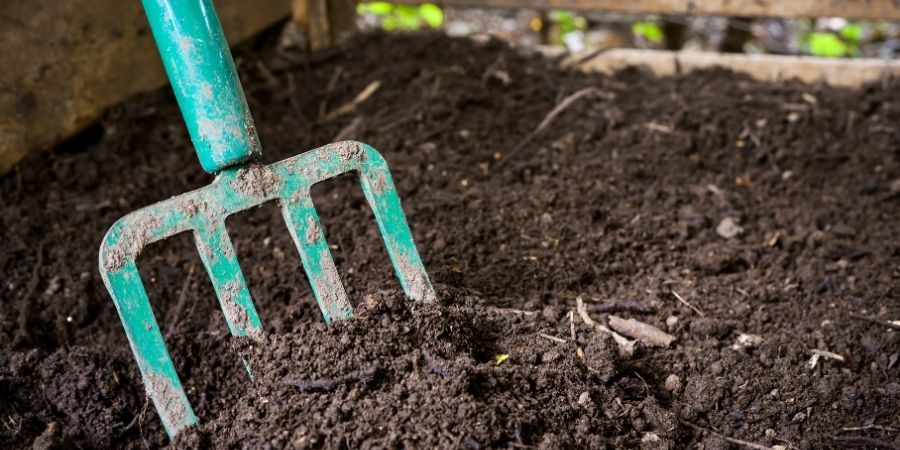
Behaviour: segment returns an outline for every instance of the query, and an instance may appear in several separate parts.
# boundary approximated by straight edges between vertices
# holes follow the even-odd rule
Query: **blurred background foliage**
[[[471,8],[443,8],[434,4],[408,5],[380,1],[360,4],[357,9],[362,27],[379,28],[389,31],[441,28],[451,35],[469,35],[489,33],[516,43],[533,45],[537,44],[563,46],[573,51],[622,47],[803,55],[838,58],[868,57],[893,58],[900,50],[900,24],[881,21],[850,21],[840,18],[800,19],[768,19],[631,15],[597,12],[586,13],[563,10],[540,11],[524,9],[514,10]]]
[[[427,3],[419,5],[409,5],[384,2],[358,3],[357,12],[372,23],[387,31],[398,30],[414,30],[427,27],[434,28],[440,27],[444,22],[443,9],[433,4]]]

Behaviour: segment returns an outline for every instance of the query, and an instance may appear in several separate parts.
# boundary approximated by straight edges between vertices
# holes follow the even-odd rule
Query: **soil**
[[[500,43],[424,35],[371,35],[339,50],[310,56],[279,52],[268,43],[242,49],[238,63],[268,163],[347,137],[369,142],[389,160],[411,227],[440,299],[428,305],[405,300],[356,179],[349,175],[315,186],[314,198],[357,317],[328,326],[322,322],[276,203],[230,217],[228,225],[267,334],[256,345],[231,338],[189,234],[149,246],[137,261],[170,350],[201,424],[177,439],[178,448],[730,448],[900,448],[900,331],[888,321],[900,319],[900,83],[894,79],[853,91],[795,83],[765,84],[720,69],[658,79],[634,68],[609,77],[582,75]],[[166,446],[168,441],[143,387],[117,315],[97,271],[97,251],[107,227],[127,212],[211,182],[198,165],[171,94],[162,89],[110,109],[102,123],[71,143],[29,158],[0,180],[0,290],[0,448],[138,448]],[[638,344],[632,355],[623,354],[610,336],[586,324],[573,309],[581,297],[592,319],[603,326],[611,315],[651,325],[676,337],[667,348]],[[598,90],[573,102],[527,144],[518,145],[564,98],[588,86]],[[375,81],[382,83],[371,97],[342,114],[332,114]],[[256,377],[250,381],[240,358],[247,360]]]

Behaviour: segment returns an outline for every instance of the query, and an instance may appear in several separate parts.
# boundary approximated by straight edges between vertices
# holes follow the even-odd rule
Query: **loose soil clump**
[[[146,248],[137,262],[170,350],[201,424],[177,439],[177,447],[326,448],[719,448],[755,446],[801,448],[900,448],[900,333],[890,321],[900,319],[900,127],[900,86],[892,79],[854,91],[794,83],[766,84],[720,69],[658,79],[634,68],[609,77],[577,74],[494,41],[478,42],[435,35],[370,36],[337,51],[310,56],[279,52],[269,45],[243,49],[238,64],[268,164],[333,141],[337,136],[369,142],[387,158],[422,257],[437,289],[438,302],[409,303],[402,294],[357,179],[349,175],[315,186],[313,196],[357,317],[328,326],[323,324],[277,205],[268,204],[229,219],[228,227],[267,333],[257,343],[232,339],[190,236],[184,234]],[[168,444],[159,420],[148,400],[115,310],[97,272],[97,251],[106,229],[125,213],[210,182],[197,163],[172,96],[164,89],[131,100],[110,110],[101,124],[70,144],[30,158],[0,180],[0,274],[0,446],[7,448],[159,447]],[[629,353],[604,328],[611,326],[654,337]],[[352,103],[374,81],[380,84],[364,101]],[[579,298],[590,324],[576,311]]]

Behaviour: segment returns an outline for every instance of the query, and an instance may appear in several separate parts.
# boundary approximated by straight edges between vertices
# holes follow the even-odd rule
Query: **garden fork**
[[[165,344],[134,260],[146,245],[188,230],[193,232],[200,256],[212,283],[232,336],[256,338],[262,334],[262,327],[225,226],[225,217],[268,201],[277,199],[325,322],[351,317],[352,310],[333,260],[310,194],[311,185],[349,171],[357,172],[403,290],[413,300],[432,301],[436,296],[414,243],[385,160],[373,147],[352,141],[334,143],[265,167],[256,162],[261,154],[260,145],[224,34],[210,0],[142,0],[153,34],[202,167],[216,177],[210,185],[130,213],[115,223],[104,237],[99,254],[99,271],[118,311],[147,390],[170,438],[197,421]]]

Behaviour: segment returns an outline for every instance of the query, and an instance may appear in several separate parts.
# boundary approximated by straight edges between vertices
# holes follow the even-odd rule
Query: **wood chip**
[[[654,326],[632,319],[623,319],[613,315],[608,315],[609,326],[614,330],[625,335],[636,339],[648,345],[656,347],[665,348],[669,346],[676,338]]]
[[[576,297],[576,308],[584,323],[603,333],[611,335],[619,347],[620,354],[630,357],[634,352],[635,341],[630,340],[610,329],[594,321],[589,315],[581,297]]]
[[[809,353],[825,358],[841,362],[845,362],[845,358],[841,355],[831,352],[823,350],[813,349]]]
[[[735,237],[744,232],[743,228],[736,223],[732,217],[727,217],[722,220],[716,228],[717,234],[724,238],[729,239]]]
[[[754,348],[758,346],[763,343],[763,337],[759,335],[752,334],[740,333],[734,344],[730,347],[734,350],[740,351],[746,349]]]
[[[550,335],[543,333],[538,333],[538,336],[558,343],[565,344],[567,341],[565,339]]]
[[[381,85],[380,81],[376,80],[371,83],[352,100],[343,104],[337,108],[326,114],[322,117],[321,122],[328,122],[347,114],[355,112],[358,105],[364,102],[368,99],[379,89]]]

